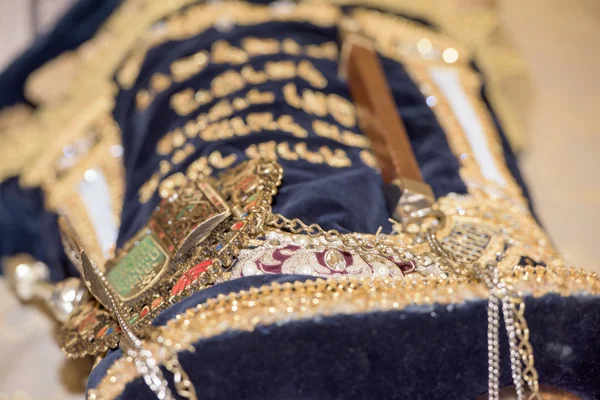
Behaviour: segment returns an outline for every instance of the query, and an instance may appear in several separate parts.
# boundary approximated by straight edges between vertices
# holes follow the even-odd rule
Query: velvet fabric
[[[316,399],[433,399],[458,400],[473,399],[487,392],[487,300],[477,300],[461,304],[413,306],[401,311],[338,315],[262,327],[253,332],[230,332],[196,343],[194,352],[181,352],[179,359],[195,386],[199,399],[271,399],[275,400]],[[587,400],[600,398],[599,372],[600,342],[589,337],[589,333],[600,330],[599,297],[548,295],[540,298],[526,298],[526,316],[531,333],[531,342],[535,351],[535,364],[540,376],[540,383],[564,389]],[[198,293],[167,310],[156,319],[155,324],[162,325],[183,311],[218,295],[260,286],[275,281],[282,283],[309,279],[303,276],[258,276],[234,280]],[[127,385],[119,400],[146,400],[153,396],[140,378]],[[507,336],[501,326],[501,386],[511,385]],[[108,368],[122,352],[116,351],[107,356],[92,372],[87,386],[95,387]]]
[[[61,244],[57,226],[57,218],[56,214],[45,211],[42,191],[38,188],[22,188],[19,184],[17,177],[12,177],[0,183],[0,259],[5,256],[10,256],[20,253],[27,253],[50,266],[50,278],[54,281],[59,281],[69,276],[75,275],[76,271],[68,261]]]
[[[124,133],[123,142],[127,181],[126,196],[118,247],[144,225],[158,201],[158,196],[140,207],[138,203],[138,189],[158,168],[161,157],[155,153],[156,143],[168,132],[209,109],[216,100],[184,117],[178,115],[168,106],[171,95],[187,88],[207,89],[214,77],[228,69],[240,70],[241,66],[222,64],[211,64],[201,73],[181,83],[175,83],[159,94],[148,108],[140,113],[135,108],[135,94],[148,87],[150,77],[157,72],[168,73],[168,68],[173,61],[210,47],[218,38],[238,47],[244,37],[272,37],[272,32],[276,32],[278,41],[290,38],[301,44],[319,44],[337,39],[337,29],[318,27],[308,23],[286,22],[273,22],[249,27],[239,26],[226,33],[211,29],[197,36],[182,41],[171,41],[156,47],[149,52],[136,82],[131,89],[122,91],[118,97],[114,116]],[[243,89],[226,97],[230,100],[246,94],[251,88],[273,92],[276,98],[273,105],[254,106],[233,115],[243,117],[252,112],[272,112],[275,120],[282,115],[291,115],[295,121],[309,132],[309,137],[303,140],[313,152],[322,146],[343,149],[352,161],[352,167],[339,169],[300,160],[296,161],[279,160],[284,168],[284,181],[274,203],[274,210],[285,215],[321,224],[326,229],[336,229],[343,232],[363,232],[374,233],[381,226],[387,232],[391,229],[380,176],[360,160],[360,149],[343,145],[313,133],[311,123],[315,118],[288,105],[283,99],[282,86],[289,81],[271,81]],[[399,63],[383,58],[383,66],[396,103],[404,122],[424,177],[438,197],[450,192],[465,193],[466,188],[458,173],[459,163],[450,150],[444,133],[416,84],[412,81]],[[174,171],[184,171],[191,162],[218,149],[224,155],[234,152],[240,160],[246,158],[242,150],[254,143],[270,141],[297,143],[299,139],[280,131],[266,131],[212,142],[202,142],[197,139],[190,140],[196,147],[196,152],[180,165],[174,166]],[[337,76],[337,61],[281,54],[277,55],[253,57],[248,63],[256,70],[263,70],[265,62],[285,60],[295,61],[308,60],[329,80],[323,92],[332,93],[351,100],[346,84]],[[299,93],[312,87],[302,79],[294,78],[291,82],[295,84]],[[322,118],[342,130],[346,129],[329,116]],[[354,133],[360,133],[357,128],[353,128]]]

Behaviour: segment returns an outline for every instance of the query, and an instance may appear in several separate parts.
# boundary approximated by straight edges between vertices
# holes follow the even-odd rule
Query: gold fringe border
[[[240,331],[253,332],[257,327],[275,325],[314,318],[318,316],[350,315],[378,311],[399,311],[411,305],[446,304],[455,304],[470,300],[483,299],[489,295],[485,284],[465,278],[429,279],[385,279],[332,278],[282,284],[276,283],[217,297],[177,315],[164,326],[156,328],[149,339],[143,340],[143,345],[152,351],[160,365],[168,361],[174,352],[193,351],[193,344],[201,340],[206,340],[228,331]],[[553,292],[565,296],[584,293],[595,295],[600,294],[600,282],[597,274],[580,269],[558,266],[514,267],[513,273],[505,277],[505,281],[516,288],[537,297]],[[97,387],[88,391],[88,400],[110,400],[119,397],[128,383],[139,377],[132,359],[128,357],[120,357],[109,369]]]

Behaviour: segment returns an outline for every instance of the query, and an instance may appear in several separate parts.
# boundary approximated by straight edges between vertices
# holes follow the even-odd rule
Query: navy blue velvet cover
[[[195,344],[195,353],[183,352],[179,360],[190,376],[201,399],[279,399],[283,400],[318,399],[407,399],[458,400],[473,399],[487,392],[487,301],[481,300],[460,304],[411,307],[401,311],[343,315],[262,328],[254,332],[230,332]],[[589,400],[600,398],[599,373],[600,342],[590,338],[590,333],[600,330],[599,302],[597,297],[549,295],[538,299],[526,298],[526,313],[541,383],[562,388]],[[208,289],[189,298],[160,315],[155,322],[161,326],[176,314],[219,294],[248,289],[275,281],[282,282],[308,279],[301,276],[258,276],[233,281]],[[152,399],[152,394],[139,378],[127,386],[121,400]],[[507,340],[503,325],[501,331],[501,386],[511,385]],[[94,388],[121,351],[110,353],[92,372],[88,385]]]
[[[124,154],[127,177],[127,191],[118,246],[143,226],[157,202],[157,197],[140,208],[138,204],[138,189],[157,169],[161,158],[155,154],[156,143],[163,135],[208,109],[216,100],[185,117],[178,116],[169,106],[169,96],[186,88],[207,89],[214,77],[225,70],[232,68],[239,71],[242,66],[210,65],[201,73],[160,93],[152,104],[142,113],[135,110],[135,94],[141,89],[147,88],[150,77],[157,72],[168,73],[168,68],[173,61],[209,47],[216,39],[223,39],[236,47],[244,37],[271,37],[276,30],[278,39],[292,38],[299,43],[318,44],[337,39],[337,29],[323,28],[304,23],[272,22],[253,27],[237,27],[225,33],[210,29],[201,35],[179,42],[169,42],[152,49],[148,54],[138,79],[132,89],[120,93],[114,115],[123,131]],[[325,229],[373,233],[382,225],[386,231],[390,229],[389,218],[382,190],[382,181],[377,173],[359,160],[359,149],[339,144],[311,133],[306,141],[312,151],[324,145],[343,148],[353,163],[352,167],[340,169],[298,161],[279,160],[284,168],[284,182],[275,200],[274,209],[289,217],[299,217],[305,220],[322,224]],[[465,193],[466,189],[458,174],[458,162],[450,150],[444,133],[415,83],[411,81],[401,65],[390,60],[382,60],[394,96],[425,178],[431,185],[438,196],[451,192]],[[272,140],[293,143],[299,141],[291,135],[280,131],[257,133],[203,144],[197,139],[189,141],[197,146],[197,152],[175,168],[182,171],[199,156],[206,155],[217,149],[226,155],[232,152],[245,159],[243,150],[251,144]],[[350,98],[347,86],[337,75],[337,62],[303,56],[282,55],[252,57],[248,63],[256,70],[262,70],[266,61],[309,59],[330,82],[324,92]],[[276,120],[282,114],[291,115],[296,122],[311,132],[312,117],[287,105],[282,96],[282,87],[288,80],[252,85],[262,91],[273,91],[276,97],[275,105],[254,106],[233,115],[244,116],[251,112],[270,111]],[[310,87],[303,79],[292,79],[299,91]],[[249,88],[227,96],[230,100],[246,93]],[[332,117],[324,117],[327,122],[338,125]]]

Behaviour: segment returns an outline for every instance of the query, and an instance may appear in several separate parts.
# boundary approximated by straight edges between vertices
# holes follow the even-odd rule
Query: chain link
[[[529,341],[529,331],[524,314],[525,306],[523,300],[508,287],[500,277],[498,268],[494,266],[483,267],[477,264],[467,265],[458,261],[452,252],[447,251],[437,238],[432,230],[427,230],[425,234],[426,241],[433,252],[438,256],[436,260],[444,272],[452,272],[457,275],[472,275],[486,283],[491,292],[488,301],[488,380],[490,400],[499,400],[500,353],[499,348],[500,302],[502,302],[502,309],[509,340],[511,371],[518,400],[525,399],[524,381],[531,393],[527,400],[541,400],[539,393],[538,373],[534,365],[533,349]],[[374,240],[353,234],[342,234],[336,230],[325,230],[318,224],[307,224],[298,218],[290,219],[280,214],[273,214],[270,205],[263,204],[255,207],[251,210],[256,217],[258,229],[264,231],[269,227],[288,231],[294,234],[305,234],[312,238],[320,238],[329,243],[340,242],[345,246],[364,253],[377,253],[386,258],[395,255],[403,259],[419,259],[411,250],[397,248],[386,242],[379,240],[379,236]]]
[[[381,240],[376,236],[375,240],[353,234],[343,234],[336,230],[325,230],[319,225],[314,223],[309,225],[297,218],[289,219],[282,215],[272,213],[270,206],[262,205],[253,209],[253,212],[257,213],[264,226],[285,230],[295,234],[299,234],[303,233],[312,238],[321,238],[329,243],[340,242],[345,246],[363,253],[377,253],[383,257],[387,258],[394,255],[405,261],[409,261],[418,258],[413,252],[407,249],[394,248],[392,245]]]
[[[499,377],[500,373],[499,358],[500,354],[498,341],[499,333],[499,301],[502,301],[503,312],[509,343],[512,376],[518,400],[525,400],[525,391],[524,382],[526,383],[530,393],[528,400],[540,400],[538,374],[534,364],[533,349],[529,340],[529,331],[524,313],[525,305],[521,297],[512,291],[500,277],[498,268],[491,265],[486,268],[474,263],[470,268],[466,265],[458,263],[453,254],[447,251],[432,232],[428,232],[426,237],[429,245],[445,262],[446,267],[461,275],[472,274],[477,278],[485,282],[490,291],[488,302],[488,370],[489,399],[494,400],[499,400]]]
[[[523,371],[522,365],[518,349],[518,339],[516,335],[515,320],[515,314],[511,304],[512,299],[508,297],[504,297],[502,300],[502,307],[508,339],[509,345],[510,361],[512,376],[517,397],[517,400],[524,400],[524,394]]]
[[[488,327],[487,340],[488,346],[488,394],[489,400],[500,400],[499,395],[500,385],[499,387],[500,364],[499,333],[499,301],[498,297],[494,295],[490,295],[488,299]],[[487,286],[492,290],[498,284],[498,273],[495,269],[493,276],[485,275],[483,277]]]
[[[524,366],[523,373],[523,378],[529,389],[530,395],[527,400],[541,400],[541,397],[539,393],[539,376],[535,367],[533,349],[529,339],[529,331],[526,319],[524,314],[525,310],[525,302],[520,298],[513,298],[509,306],[513,309],[515,320],[515,333],[518,340],[518,353]]]
[[[175,388],[178,395],[184,399],[197,400],[197,397],[194,386],[190,380],[188,375],[180,363],[176,351],[172,351],[172,355],[165,364],[165,368],[173,374],[173,379]]]

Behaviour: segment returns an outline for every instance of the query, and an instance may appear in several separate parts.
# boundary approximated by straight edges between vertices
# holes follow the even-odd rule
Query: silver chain
[[[499,385],[500,363],[499,338],[499,308],[500,310],[498,296],[490,295],[488,299],[488,331],[487,336],[488,342],[488,392],[489,400],[499,400]],[[494,278],[491,284],[497,284],[497,272],[494,273]]]
[[[518,349],[518,343],[516,334],[515,319],[515,315],[510,303],[511,299],[507,296],[502,299],[502,307],[509,344],[510,359],[511,371],[517,397],[517,400],[523,400],[525,395],[524,389],[522,364]]]

